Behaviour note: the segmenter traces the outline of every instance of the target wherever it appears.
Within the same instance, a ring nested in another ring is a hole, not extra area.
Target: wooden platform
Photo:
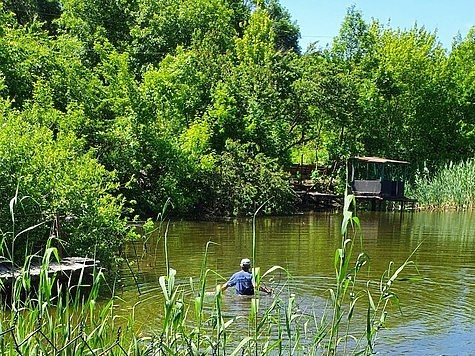
[[[304,208],[311,208],[317,210],[339,209],[343,204],[344,199],[344,195],[329,194],[303,190],[301,191],[296,191],[296,193],[299,197]],[[417,200],[404,197],[397,197],[374,195],[355,195],[356,202],[368,202],[370,205],[370,210],[382,210],[382,205],[386,202],[400,203],[400,210],[404,210],[409,203],[414,210],[414,206]]]
[[[311,191],[296,191],[296,193],[300,199],[302,208],[309,208],[317,210],[327,210],[336,209],[342,206],[344,197],[343,195],[339,195],[322,193]]]
[[[53,275],[54,273],[65,274],[70,274],[80,270],[91,270],[91,272],[93,268],[98,266],[98,261],[89,258],[75,257],[70,257],[62,259],[61,263],[55,262],[51,262],[49,266],[48,273],[49,275]],[[15,267],[12,272],[12,269],[10,265],[5,263],[0,265],[0,279],[7,280],[13,277],[16,278],[25,273],[22,267]],[[37,265],[30,268],[28,272],[31,277],[39,276],[41,271],[41,266]]]
[[[93,275],[100,267],[99,261],[90,258],[76,257],[70,257],[62,259],[61,263],[55,262],[51,262],[47,271],[48,276],[56,279],[55,288],[63,290],[78,290],[80,286],[86,289],[92,285]],[[0,266],[1,294],[3,298],[10,296],[12,291],[12,287],[16,279],[26,274],[29,275],[33,292],[37,288],[39,281],[42,269],[41,265],[33,265],[26,271],[21,267],[13,267],[8,263],[2,263]]]
[[[374,211],[381,210],[383,206],[386,202],[390,202],[395,204],[399,204],[399,210],[403,211],[408,209],[409,205],[411,210],[415,210],[415,205],[418,200],[405,197],[384,196],[374,195],[355,195],[356,201],[364,202],[368,202],[370,205],[370,210]]]

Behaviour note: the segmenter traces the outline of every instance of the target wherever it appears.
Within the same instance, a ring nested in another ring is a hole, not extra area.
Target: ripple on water
[[[393,260],[392,271],[402,264],[421,242],[417,251],[411,258],[417,267],[408,266],[394,283],[394,291],[400,299],[401,314],[396,304],[390,304],[386,329],[380,331],[376,351],[386,354],[446,355],[474,353],[475,317],[472,308],[475,301],[475,214],[458,212],[449,214],[416,213],[412,214],[370,213],[361,214],[364,250],[371,256],[370,268],[360,275],[362,279],[374,281],[370,285],[376,297],[380,278]],[[310,214],[294,217],[257,219],[257,263],[264,271],[274,265],[280,265],[292,274],[293,280],[287,280],[285,273],[275,274],[272,280],[264,280],[276,290],[282,290],[282,295],[295,294],[298,308],[305,313],[323,315],[330,290],[335,285],[334,252],[340,245],[341,217],[337,214]],[[188,287],[190,276],[199,276],[206,244],[210,239],[218,244],[210,246],[207,266],[222,275],[223,280],[214,275],[209,277],[209,290],[236,271],[240,258],[251,255],[252,247],[252,224],[249,219],[215,223],[175,222],[170,226],[169,253],[172,267],[176,269],[179,283]],[[135,311],[146,321],[160,317],[163,309],[157,278],[165,273],[162,239],[158,244],[151,238],[147,255],[132,266],[133,271],[141,270],[136,276],[142,295],[138,296],[133,276],[127,268],[123,268],[124,298],[130,306],[140,302]],[[246,315],[250,307],[249,300],[235,300],[231,290],[224,295],[223,306],[228,317]],[[411,281],[409,277],[423,277],[420,281]],[[142,253],[141,245],[131,249]],[[273,300],[262,298],[262,305]],[[123,309],[130,312],[131,306]]]

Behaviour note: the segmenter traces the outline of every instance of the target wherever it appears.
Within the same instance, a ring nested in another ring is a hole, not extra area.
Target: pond
[[[395,305],[389,311],[386,328],[380,331],[374,350],[385,354],[469,354],[475,351],[475,314],[472,310],[475,300],[475,213],[471,212],[363,212],[358,214],[361,221],[363,249],[371,258],[369,266],[359,277],[377,282],[393,261],[392,271],[399,266],[417,249],[411,259],[415,266],[408,266],[400,277],[418,276],[422,279],[416,282],[406,278],[395,283],[395,290],[400,300],[400,312]],[[335,249],[340,246],[341,213],[310,213],[291,217],[258,218],[256,222],[257,240],[257,251],[255,264],[265,271],[275,265],[281,266],[291,273],[293,280],[289,283],[284,273],[274,273],[272,280],[264,282],[275,290],[295,293],[300,309],[306,310],[322,304],[329,298],[328,288],[333,288],[335,279],[334,263]],[[209,246],[207,266],[226,278],[239,269],[240,258],[252,256],[252,219],[237,219],[215,222],[171,221],[168,226],[168,250],[171,267],[177,270],[177,278],[181,284],[188,286],[190,277],[198,281],[208,240],[217,243]],[[164,222],[161,234],[154,234],[145,245],[141,242],[128,244],[126,251],[129,267],[125,263],[122,271],[120,308],[128,314],[133,307],[136,320],[143,324],[144,333],[155,325],[159,328],[163,309],[158,282],[158,278],[165,273],[163,232],[166,227]],[[237,303],[231,289],[225,292],[224,309],[228,316],[248,313],[249,303]],[[208,281],[210,291],[226,281],[214,275]],[[357,312],[365,314],[363,307]]]

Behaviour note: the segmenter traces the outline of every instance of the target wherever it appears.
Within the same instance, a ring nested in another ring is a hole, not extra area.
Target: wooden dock
[[[344,199],[344,195],[321,193],[313,191],[307,191],[304,190],[300,191],[296,191],[296,193],[299,197],[301,203],[301,207],[305,209],[320,210],[327,210],[338,209],[343,206]],[[356,203],[369,204],[369,210],[376,211],[385,209],[388,202],[393,203],[398,205],[397,209],[395,207],[391,210],[399,210],[403,211],[409,209],[414,210],[417,200],[404,197],[383,196],[374,194],[372,195],[355,195]]]
[[[87,289],[92,285],[94,272],[98,271],[100,267],[99,261],[90,258],[76,257],[69,257],[64,259],[59,263],[55,261],[50,263],[47,272],[48,277],[55,278],[55,287],[56,293],[59,288],[64,292],[67,288],[71,291],[79,290],[80,288]],[[11,296],[12,288],[15,280],[20,277],[27,275],[30,279],[33,292],[38,286],[42,270],[42,266],[38,264],[33,265],[27,270],[22,267],[13,267],[8,263],[2,263],[0,266],[1,294],[3,298]]]
[[[328,210],[337,209],[343,205],[344,195],[339,195],[322,193],[311,191],[299,190],[301,191],[296,191],[301,203],[301,207],[305,209],[320,210]]]
[[[367,195],[355,195],[356,202],[360,202],[369,203],[369,209],[372,211],[379,211],[387,209],[388,203],[392,203],[393,206],[394,207],[388,210],[398,210],[402,211],[407,210],[415,210],[415,205],[418,200],[405,197],[398,196],[398,197],[389,196]]]

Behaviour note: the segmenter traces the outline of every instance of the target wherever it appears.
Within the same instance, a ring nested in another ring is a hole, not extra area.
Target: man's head
[[[243,260],[242,258],[240,265],[243,270],[249,270],[251,266],[251,262],[250,259],[246,258],[245,258]]]

